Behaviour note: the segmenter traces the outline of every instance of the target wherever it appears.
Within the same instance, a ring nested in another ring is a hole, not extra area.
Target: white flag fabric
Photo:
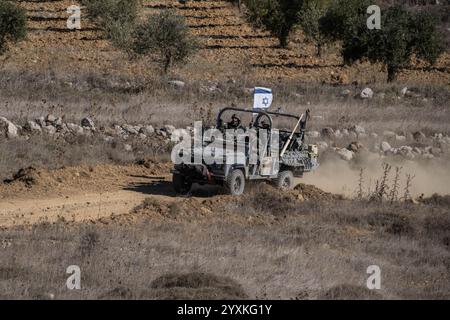
[[[253,108],[256,109],[267,109],[271,106],[273,99],[272,90],[268,88],[259,87],[255,87],[254,92],[254,104]]]

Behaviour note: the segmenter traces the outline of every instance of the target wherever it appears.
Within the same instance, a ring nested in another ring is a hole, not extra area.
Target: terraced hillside
[[[322,60],[314,56],[314,45],[306,43],[300,32],[294,35],[289,49],[281,49],[277,47],[277,40],[264,31],[253,29],[245,20],[236,6],[226,1],[189,1],[183,4],[176,0],[145,0],[144,4],[143,15],[154,13],[165,8],[173,8],[185,16],[193,34],[198,35],[202,40],[203,47],[192,61],[175,72],[186,79],[224,79],[244,76],[252,78],[276,80],[286,78],[292,78],[304,81],[335,83],[367,82],[384,81],[385,75],[381,66],[362,63],[352,67],[343,66],[336,47],[328,48]],[[130,61],[126,55],[113,48],[102,36],[98,29],[86,18],[85,12],[82,7],[82,29],[74,31],[68,29],[65,24],[69,15],[66,10],[71,4],[79,5],[79,1],[67,0],[40,1],[34,0],[20,1],[20,5],[27,9],[29,33],[27,40],[14,48],[5,64],[7,68],[34,70],[67,74],[96,72],[129,76],[133,76],[151,72],[156,66],[146,60]],[[450,54],[446,53],[432,69],[417,61],[413,63],[413,67],[402,71],[399,77],[399,81],[445,85],[450,84]]]

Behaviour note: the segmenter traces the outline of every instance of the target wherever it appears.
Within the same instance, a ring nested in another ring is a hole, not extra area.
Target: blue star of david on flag
[[[254,104],[253,108],[256,109],[267,109],[271,106],[273,99],[272,90],[268,88],[259,87],[255,87],[254,92]]]

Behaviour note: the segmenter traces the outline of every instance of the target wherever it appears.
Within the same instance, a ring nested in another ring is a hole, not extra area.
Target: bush
[[[187,25],[183,16],[177,15],[173,10],[164,10],[159,13],[154,15],[150,15],[145,23],[137,27],[134,37],[134,43],[133,48],[134,52],[141,55],[154,54],[159,57],[159,60],[163,67],[164,73],[167,73],[169,69],[173,64],[182,62],[198,48],[197,39],[189,34],[189,30]]]
[[[10,2],[0,0],[0,53],[4,52],[7,48],[8,42],[15,42],[20,40],[24,38],[26,34],[26,16],[24,10],[20,8],[16,5]]]
[[[443,40],[441,35],[437,30],[437,21],[429,14],[420,12],[415,14],[410,13],[401,6],[388,7],[382,11],[381,24],[381,30],[368,30],[366,23],[368,16],[365,10],[371,5],[370,0],[339,0],[332,5],[321,21],[321,30],[326,37],[343,42],[342,53],[344,62],[349,64],[366,57],[371,61],[385,64],[388,74],[388,82],[395,80],[397,72],[400,68],[407,66],[411,57],[415,55],[433,64],[443,51]]]
[[[292,30],[298,23],[298,17],[303,5],[303,0],[246,0],[247,13],[247,17],[250,22],[259,27],[263,26],[279,39],[280,45],[282,48],[287,47],[289,35]]]
[[[107,38],[117,47],[123,49],[129,49],[132,42],[132,35],[136,27],[139,10],[141,4],[141,0],[84,0],[83,3],[86,7],[90,18],[103,30]]]
[[[316,45],[317,51],[317,56],[321,57],[322,53],[322,49],[326,42],[326,38],[322,32],[320,32],[320,19],[325,15],[327,10],[330,5],[330,0],[308,0],[304,2],[303,10],[299,14],[299,23],[305,35],[310,41],[314,41]]]

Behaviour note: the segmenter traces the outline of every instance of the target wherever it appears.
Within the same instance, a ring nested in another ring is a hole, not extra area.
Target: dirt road
[[[74,222],[94,221],[104,217],[108,217],[126,214],[148,197],[153,197],[167,202],[176,201],[175,195],[171,189],[169,172],[164,168],[137,166],[116,167],[108,166],[99,166],[94,168],[77,167],[52,171],[43,170],[34,172],[34,181],[31,185],[20,181],[15,181],[8,184],[0,184],[0,227],[6,227],[35,224],[41,222],[53,222],[59,220]]]

